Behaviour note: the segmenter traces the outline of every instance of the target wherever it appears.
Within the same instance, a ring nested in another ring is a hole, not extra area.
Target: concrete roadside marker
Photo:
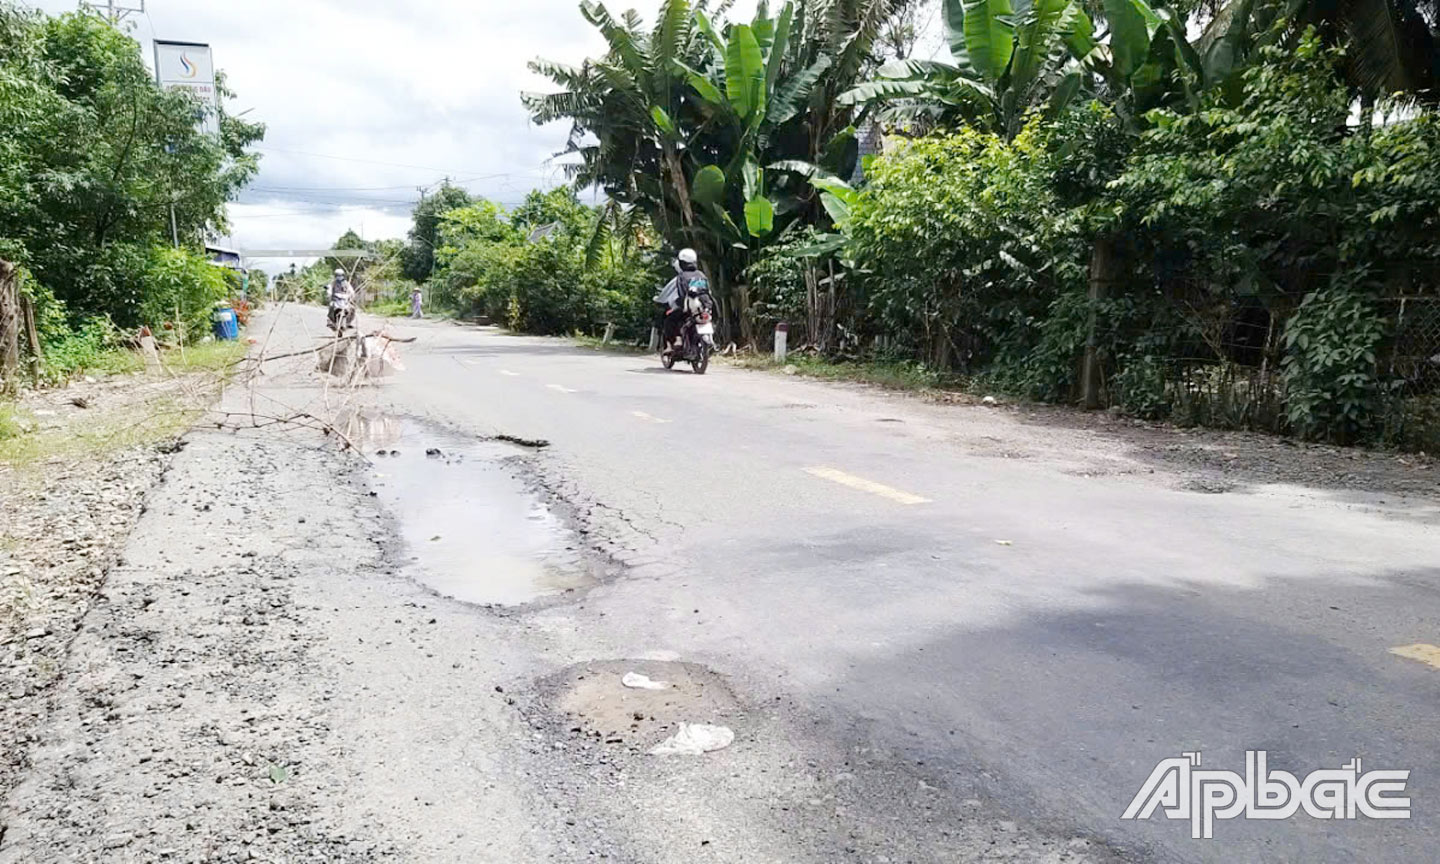
[[[804,469],[808,474],[869,493],[906,505],[930,503],[930,499],[890,487],[883,484],[843,472],[831,467],[817,466]]]

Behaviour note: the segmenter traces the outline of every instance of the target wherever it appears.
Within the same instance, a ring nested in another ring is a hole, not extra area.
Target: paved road
[[[705,376],[663,371],[654,358],[610,353],[485,329],[424,322],[398,328],[420,339],[404,355],[409,370],[380,391],[390,407],[466,430],[548,439],[545,464],[560,488],[637,528],[609,544],[627,570],[589,595],[582,611],[548,610],[544,620],[588,628],[599,642],[632,656],[666,650],[729,675],[748,699],[791,698],[817,720],[814,735],[861,741],[945,784],[946,794],[980,801],[1037,830],[1087,833],[1135,861],[1434,861],[1440,800],[1439,668],[1391,653],[1397,646],[1440,643],[1440,535],[1433,501],[1386,509],[1356,506],[1348,496],[1297,489],[1245,489],[1218,495],[1185,491],[1163,470],[1153,473],[1100,435],[1028,425],[984,408],[946,408],[850,388],[716,366]],[[1272,765],[1302,775],[1362,756],[1364,768],[1410,768],[1414,815],[1410,821],[1223,821],[1211,841],[1191,841],[1186,822],[1121,822],[1120,814],[1159,760],[1202,750],[1204,767],[1243,770],[1246,749],[1268,750]]]

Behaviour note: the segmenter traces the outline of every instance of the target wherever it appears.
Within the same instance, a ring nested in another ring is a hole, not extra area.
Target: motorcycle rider
[[[653,299],[660,308],[662,343],[664,353],[671,351],[689,313],[690,299],[704,295],[708,300],[709,286],[707,277],[699,270],[697,253],[692,248],[681,249],[674,263],[676,275]]]
[[[332,306],[342,301],[354,301],[354,288],[347,278],[345,270],[341,268],[336,268],[333,273],[334,277],[329,287],[329,301]]]
[[[353,308],[356,290],[346,277],[345,269],[337,268],[334,272],[334,277],[328,288],[328,295],[329,315],[332,325],[341,326],[341,316],[346,314],[347,309]]]

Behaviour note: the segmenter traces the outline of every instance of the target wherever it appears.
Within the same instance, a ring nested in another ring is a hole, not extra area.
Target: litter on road
[[[726,748],[734,742],[734,732],[728,727],[703,724],[686,724],[682,723],[678,732],[654,747],[648,752],[652,755],[662,756],[677,755],[698,755]]]
[[[631,672],[625,674],[622,678],[622,682],[623,686],[633,689],[658,690],[666,689],[670,686],[667,682],[653,680],[642,674]]]

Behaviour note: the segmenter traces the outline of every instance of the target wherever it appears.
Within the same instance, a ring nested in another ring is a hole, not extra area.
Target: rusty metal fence
[[[1234,298],[1211,298],[1204,304],[1193,302],[1194,294],[1177,293],[1171,299],[1178,323],[1171,344],[1189,346],[1157,363],[1156,400],[1172,420],[1187,424],[1284,432],[1287,427],[1283,336],[1289,315],[1283,310],[1236,303]],[[1440,295],[1391,296],[1380,301],[1380,312],[1386,323],[1387,336],[1376,357],[1375,371],[1384,403],[1378,431],[1378,443],[1410,449],[1440,450]]]
[[[1394,297],[1386,301],[1388,317],[1392,324],[1386,352],[1379,360],[1379,370],[1387,386],[1388,403],[1384,419],[1383,438],[1385,443],[1407,448],[1434,451],[1440,448],[1440,295]]]

